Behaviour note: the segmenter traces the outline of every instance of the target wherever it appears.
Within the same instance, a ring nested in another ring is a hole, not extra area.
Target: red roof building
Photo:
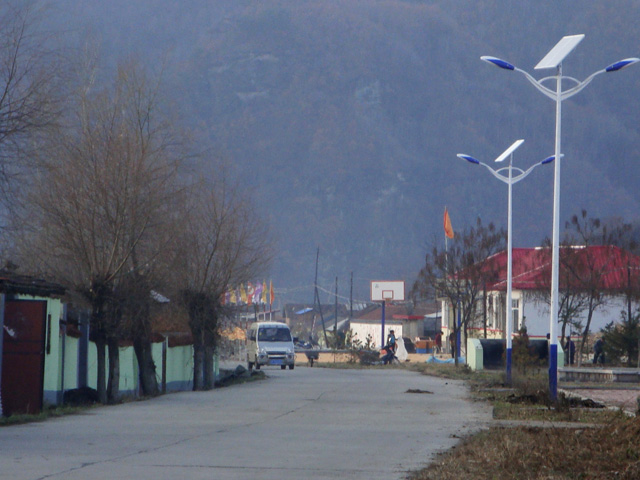
[[[565,285],[568,279],[568,275],[562,273],[565,268],[561,259],[571,256],[571,261],[580,268],[577,274],[582,278],[587,278],[591,271],[599,273],[602,291],[611,292],[624,290],[629,280],[629,270],[631,274],[631,281],[637,280],[640,266],[640,258],[616,246],[577,246],[575,247],[562,247],[560,251],[561,258],[560,273],[560,289]],[[551,252],[549,248],[513,248],[512,253],[513,259],[512,288],[520,290],[537,290],[550,283],[551,269]],[[491,287],[492,290],[506,290],[507,282],[507,252],[503,251],[487,259],[487,267],[498,273]]]
[[[607,297],[606,303],[594,312],[589,332],[597,332],[608,323],[619,321],[621,311],[625,309],[624,291],[631,285],[640,283],[640,258],[616,246],[576,246],[560,248],[559,287],[562,293],[568,286],[578,290],[584,290],[586,285],[590,285]],[[549,248],[514,248],[512,252],[513,258],[512,287],[513,331],[518,332],[524,325],[530,336],[544,338],[550,330],[550,315],[548,305],[543,293],[550,290],[551,266],[551,252]],[[486,317],[488,336],[495,338],[504,338],[506,313],[505,305],[507,284],[507,254],[506,250],[488,258],[483,265],[492,280],[487,286],[486,310],[481,306],[477,309],[481,318],[477,318],[471,329],[473,336],[481,336],[484,331],[484,322]],[[573,318],[565,334],[580,334],[584,328],[586,311]],[[449,330],[452,320],[449,307],[443,301],[443,329]]]

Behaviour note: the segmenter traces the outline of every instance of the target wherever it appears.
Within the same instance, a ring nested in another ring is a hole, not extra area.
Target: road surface
[[[268,379],[206,392],[181,392],[144,401],[91,409],[85,413],[31,424],[0,428],[0,479],[102,480],[115,479],[217,479],[285,480],[348,479],[403,479],[408,471],[425,466],[436,452],[449,448],[462,436],[483,427],[490,421],[490,408],[484,403],[471,403],[462,383],[395,369],[346,370],[299,367],[292,371],[266,367]]]

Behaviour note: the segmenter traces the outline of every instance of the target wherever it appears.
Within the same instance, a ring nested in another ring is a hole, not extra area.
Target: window
[[[512,310],[513,328],[513,332],[515,332],[519,331],[520,327],[519,328],[520,312],[520,300],[518,299],[513,299],[512,297]]]
[[[288,328],[274,327],[261,327],[258,332],[258,341],[279,342],[286,342],[291,341],[291,337],[290,332]]]
[[[493,306],[493,299],[494,301],[493,295],[489,295],[487,298],[487,307],[488,327],[491,328],[495,328],[496,324],[496,320],[494,311]]]

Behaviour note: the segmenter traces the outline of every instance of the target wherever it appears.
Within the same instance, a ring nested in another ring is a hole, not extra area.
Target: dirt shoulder
[[[561,402],[550,406],[543,378],[520,378],[514,389],[501,384],[499,377],[479,376],[469,373],[468,381],[477,400],[491,402],[495,420],[482,432],[464,439],[455,447],[442,454],[426,468],[409,476],[410,480],[475,480],[479,478],[500,479],[595,479],[613,478],[629,480],[640,478],[640,418],[633,415],[637,408],[637,400],[640,390],[634,386],[615,385],[570,385],[559,390]]]

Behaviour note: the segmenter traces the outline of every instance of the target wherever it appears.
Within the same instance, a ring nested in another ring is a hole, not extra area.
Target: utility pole
[[[338,348],[338,293],[338,278],[336,275],[335,282],[335,298],[334,321],[334,335],[335,347]]]
[[[350,306],[349,321],[351,324],[351,322],[353,318],[353,272],[351,272],[350,279]]]
[[[315,270],[315,279],[314,283],[315,291],[315,295],[314,302],[317,302],[318,310],[320,314],[325,342],[325,346],[328,347],[328,343],[325,324],[323,316],[321,304],[318,291],[317,279],[318,275],[319,251],[319,247],[317,247],[317,252]]]

